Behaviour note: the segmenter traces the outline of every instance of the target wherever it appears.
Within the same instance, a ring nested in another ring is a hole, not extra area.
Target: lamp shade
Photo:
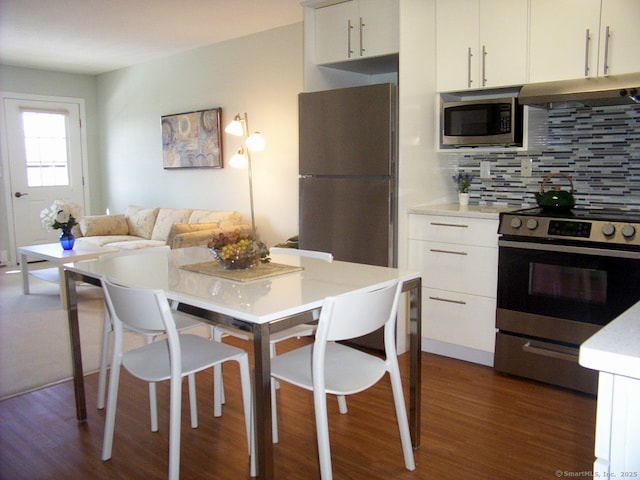
[[[264,149],[266,144],[264,138],[259,132],[255,132],[247,138],[246,143],[248,149],[252,151],[260,151]]]
[[[234,120],[227,125],[224,132],[237,136],[244,136],[244,127],[242,122],[242,118],[238,113],[234,118]]]
[[[231,167],[235,168],[239,168],[246,169],[248,166],[248,160],[243,147],[240,147],[236,153],[232,157],[229,163]]]

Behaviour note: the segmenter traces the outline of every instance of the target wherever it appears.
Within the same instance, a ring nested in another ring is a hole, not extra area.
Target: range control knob
[[[602,227],[602,233],[607,237],[611,237],[615,232],[615,226],[611,224],[607,224]]]
[[[526,227],[530,230],[535,230],[538,226],[538,222],[537,220],[532,218],[532,219],[527,220]]]
[[[513,229],[517,229],[521,227],[522,226],[522,222],[520,218],[516,217],[511,220],[510,225]]]
[[[635,227],[631,225],[626,225],[622,228],[621,232],[623,236],[624,237],[628,239],[633,237],[635,234]]]

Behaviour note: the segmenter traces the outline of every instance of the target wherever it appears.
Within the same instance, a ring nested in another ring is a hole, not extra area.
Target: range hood
[[[640,103],[640,73],[633,73],[629,74],[617,75],[548,82],[526,84],[521,88],[518,98],[520,104],[551,108],[563,106],[590,106],[615,105]]]

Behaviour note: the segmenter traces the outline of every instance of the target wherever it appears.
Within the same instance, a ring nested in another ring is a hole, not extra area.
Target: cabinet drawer
[[[411,267],[421,271],[424,286],[444,290],[463,292],[496,298],[497,278],[498,249],[491,247],[481,247],[470,245],[449,244],[416,240],[411,240],[409,244],[409,263]]]
[[[410,215],[409,226],[409,238],[414,239],[461,244],[497,247],[498,237],[497,233],[499,221],[491,219],[426,215]]]
[[[491,298],[464,294],[427,288],[423,288],[423,300],[422,333],[424,337],[453,344],[490,352],[494,352],[495,336],[496,332],[495,325],[496,300]]]

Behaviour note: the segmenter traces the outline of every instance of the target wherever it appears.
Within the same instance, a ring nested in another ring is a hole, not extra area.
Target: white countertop
[[[429,205],[420,205],[409,207],[408,214],[418,214],[439,215],[480,218],[498,219],[501,212],[518,209],[523,207],[515,207],[492,205],[481,205],[475,204],[464,206],[455,203],[453,204]]]
[[[592,369],[633,378],[640,379],[640,301],[607,325],[583,343],[580,348],[579,359],[580,365]]]

